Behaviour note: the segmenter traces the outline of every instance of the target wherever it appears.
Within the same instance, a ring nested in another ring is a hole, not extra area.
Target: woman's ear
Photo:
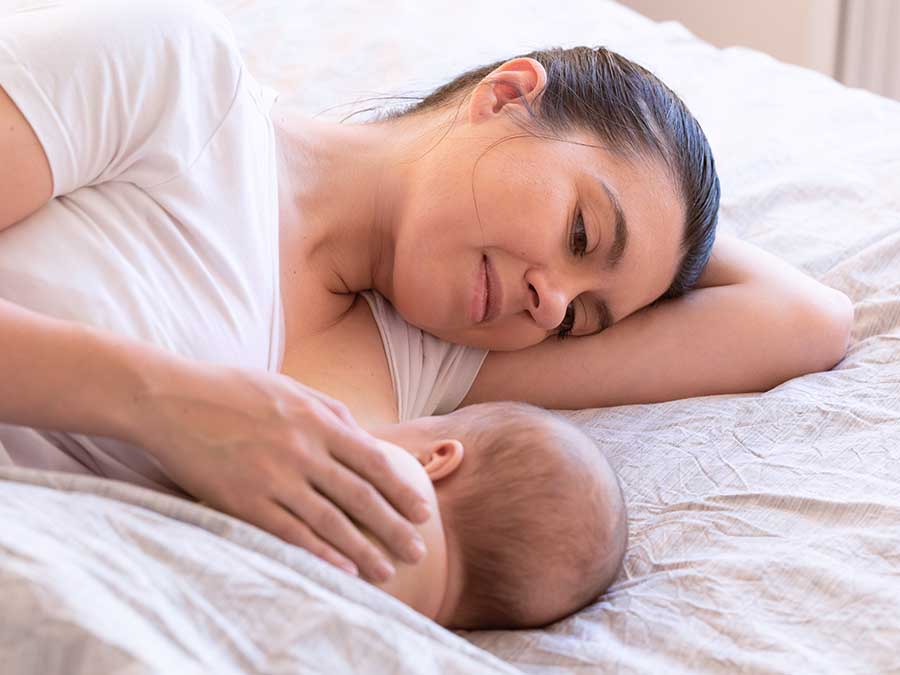
[[[461,464],[464,454],[464,447],[460,441],[455,439],[440,439],[430,443],[425,451],[423,465],[431,481],[435,482],[453,473]]]
[[[546,70],[541,63],[531,57],[517,57],[506,62],[489,73],[473,90],[469,107],[469,122],[474,123],[485,120],[498,112],[508,103],[519,102],[523,95],[531,105],[537,96],[545,88],[547,77]]]

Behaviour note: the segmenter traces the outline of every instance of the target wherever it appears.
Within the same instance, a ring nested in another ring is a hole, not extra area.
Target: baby
[[[367,531],[363,532],[390,557],[398,572],[390,581],[376,585],[445,627],[460,629],[507,629],[540,627],[577,611],[599,597],[616,577],[627,546],[626,508],[620,484],[605,456],[587,435],[563,417],[526,403],[496,402],[467,406],[447,415],[419,418],[408,422],[369,428],[370,433],[386,442],[384,447],[395,466],[428,495],[434,515],[419,527],[429,553],[414,566],[392,557]]]
[[[626,510],[620,484],[606,457],[586,434],[562,416],[522,402],[492,402],[465,406],[447,414],[421,417],[401,422],[385,347],[390,344],[368,303],[359,299],[334,325],[310,338],[286,357],[281,372],[344,402],[360,424],[378,439],[394,467],[430,498],[432,518],[417,527],[426,544],[427,555],[413,566],[395,558],[358,522],[361,531],[389,557],[397,572],[388,582],[374,584],[444,627],[462,629],[516,628],[539,627],[573,613],[596,599],[616,577],[627,545]]]

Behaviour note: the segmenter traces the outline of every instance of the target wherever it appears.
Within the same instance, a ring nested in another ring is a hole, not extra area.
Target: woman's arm
[[[0,156],[3,160],[0,164],[0,231],[25,218],[49,201],[53,190],[52,175],[48,159],[33,129],[4,89],[0,86]]]
[[[559,341],[554,336],[533,347],[513,352],[490,352],[462,405],[494,400],[521,400],[548,408],[573,409],[656,402],[707,395],[766,391],[796,376],[831,369],[846,354],[853,317],[853,305],[845,295],[814,280],[773,255],[734,237],[718,234],[708,266],[695,289],[681,297],[641,309],[598,334]]]
[[[392,567],[383,575],[377,570],[389,560],[382,550],[411,563],[418,559],[409,546],[421,538],[408,517],[420,523],[428,517],[414,515],[418,503],[429,504],[406,475],[399,474],[375,439],[360,428],[344,405],[281,374],[223,366],[192,360],[156,346],[99,328],[46,316],[0,299],[0,422],[119,439],[147,450],[177,485],[207,505],[245,520],[338,566],[353,562],[367,578],[382,581],[393,575]],[[361,533],[351,517],[384,544],[377,548]]]

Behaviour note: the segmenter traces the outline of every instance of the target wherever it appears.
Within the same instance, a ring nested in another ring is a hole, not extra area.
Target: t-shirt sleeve
[[[156,186],[186,171],[198,157],[228,113],[238,90],[244,64],[228,19],[204,0],[66,0],[52,3],[32,3],[0,17],[0,84],[30,122],[47,155],[53,178],[53,198],[83,187],[114,180],[131,182],[143,188]]]

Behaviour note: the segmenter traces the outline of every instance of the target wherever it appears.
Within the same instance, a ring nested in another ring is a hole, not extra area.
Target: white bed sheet
[[[723,189],[720,228],[761,246],[853,299],[856,315],[849,354],[833,371],[800,377],[762,394],[711,397],[568,413],[603,444],[622,480],[630,510],[631,539],[622,574],[602,600],[543,631],[447,632],[376,590],[245,524],[186,502],[109,481],[0,468],[0,593],[36,615],[49,617],[36,631],[44,641],[66,635],[68,651],[39,649],[26,613],[17,632],[2,631],[0,671],[11,654],[45,672],[90,673],[90,663],[117,663],[130,672],[172,672],[177,659],[200,672],[404,672],[662,673],[900,673],[900,420],[900,105],[744,48],[717,50],[674,23],[655,24],[615,3],[597,0],[555,3],[496,1],[342,3],[283,0],[219,0],[215,3],[231,18],[252,73],[311,115],[360,97],[425,91],[467,68],[541,47],[604,44],[649,67],[681,95],[699,119],[713,145]],[[336,120],[362,103],[322,114]],[[133,502],[125,510],[112,499]]]
[[[378,589],[253,526],[196,503],[130,484],[98,477],[0,466],[0,596],[4,599],[0,629],[0,672],[4,675],[80,675],[156,673],[171,675],[208,675],[328,673],[420,674],[515,673],[515,669],[444,629]]]

